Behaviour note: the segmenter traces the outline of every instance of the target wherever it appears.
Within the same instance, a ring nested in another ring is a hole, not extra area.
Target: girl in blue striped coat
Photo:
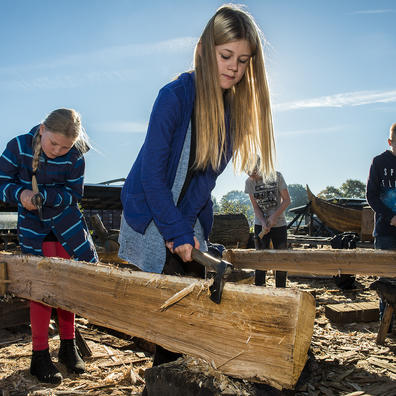
[[[87,137],[82,128],[80,116],[74,109],[56,109],[39,125],[34,127],[29,133],[18,136],[10,141],[0,158],[0,199],[5,202],[18,205],[18,237],[22,253],[54,257],[71,258],[95,263],[98,257],[78,204],[82,197],[85,164],[83,155],[89,148]],[[62,375],[51,361],[48,343],[48,328],[51,316],[52,308],[32,301],[30,307],[33,351],[30,372],[43,382],[58,383],[62,382]],[[65,364],[69,372],[84,373],[85,366],[76,349],[75,338],[74,314],[58,308],[58,314],[61,344],[59,352],[59,361]]]

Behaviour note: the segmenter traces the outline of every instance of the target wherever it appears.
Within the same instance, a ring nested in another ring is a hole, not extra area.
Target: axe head
[[[232,264],[229,263],[223,260],[217,266],[213,283],[209,289],[211,293],[210,295],[210,299],[217,304],[220,304],[223,290],[225,283],[225,277],[231,272],[233,268]]]
[[[32,198],[31,200],[32,204],[36,206],[40,220],[43,220],[42,214],[43,202],[43,198],[41,194],[40,193],[36,193]]]
[[[220,260],[210,255],[211,254],[204,253],[193,247],[191,254],[192,254],[192,259],[200,264],[205,266],[208,271],[215,272],[214,280],[212,285],[209,290],[211,291],[210,299],[214,302],[218,304],[221,302],[221,298],[225,282],[225,277],[232,272],[233,266],[228,262],[224,260]]]

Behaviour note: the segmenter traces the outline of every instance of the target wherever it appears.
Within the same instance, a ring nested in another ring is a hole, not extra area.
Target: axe
[[[33,174],[32,181],[32,191],[33,191],[35,195],[33,196],[31,200],[32,204],[36,206],[40,220],[42,221],[43,219],[42,215],[43,201],[42,195],[40,194],[37,182],[36,176],[34,175]]]
[[[210,286],[210,291],[211,293],[210,298],[214,303],[220,304],[223,290],[225,282],[225,277],[231,273],[233,269],[233,265],[225,260],[220,260],[212,256],[207,253],[204,253],[194,247],[192,250],[192,259],[205,267],[208,271],[215,272],[214,280],[212,286]]]

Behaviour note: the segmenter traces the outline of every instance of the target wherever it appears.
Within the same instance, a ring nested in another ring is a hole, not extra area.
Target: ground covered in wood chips
[[[294,392],[279,392],[270,394],[303,396],[338,395],[358,396],[363,395],[396,396],[396,331],[388,335],[383,346],[376,345],[376,338],[379,322],[355,323],[340,325],[330,322],[325,315],[325,304],[378,301],[377,293],[368,288],[376,277],[357,277],[354,290],[340,290],[335,284],[332,278],[290,277],[287,286],[309,291],[316,297],[317,311],[312,342],[308,361]],[[30,330],[28,326],[0,330],[0,392],[6,396],[36,395],[139,395],[144,387],[144,371],[152,365],[152,345],[141,340],[106,329],[95,326],[78,317],[78,325],[93,353],[92,357],[86,359],[86,373],[79,376],[67,374],[63,366],[57,363],[57,353],[59,345],[59,336],[52,330],[50,337],[50,349],[53,359],[65,378],[61,385],[56,386],[41,384],[29,373],[31,350]],[[273,278],[269,275],[268,287],[273,287]],[[239,394],[236,387],[233,394]]]

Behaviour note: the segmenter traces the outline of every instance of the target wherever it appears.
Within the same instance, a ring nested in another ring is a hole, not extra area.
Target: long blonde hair
[[[269,91],[265,72],[264,59],[259,28],[249,14],[236,5],[224,5],[218,9],[205,28],[195,50],[195,65],[196,87],[195,118],[197,133],[197,145],[195,165],[198,169],[204,169],[210,165],[214,170],[218,168],[225,153],[226,130],[224,112],[224,102],[229,103],[231,114],[230,124],[233,149],[234,169],[241,171],[252,171],[256,164],[257,156],[261,157],[260,170],[262,174],[274,173],[275,149]],[[240,82],[230,89],[224,95],[219,83],[215,46],[242,39],[247,40],[252,52],[246,71]]]
[[[83,128],[81,122],[81,115],[74,109],[61,108],[51,112],[42,123],[48,130],[54,133],[58,133],[74,140],[75,141],[74,145],[81,154],[83,154],[91,148],[88,137]],[[39,160],[41,152],[41,138],[38,128],[33,140],[33,160],[32,162],[33,174],[35,174],[39,166]]]

